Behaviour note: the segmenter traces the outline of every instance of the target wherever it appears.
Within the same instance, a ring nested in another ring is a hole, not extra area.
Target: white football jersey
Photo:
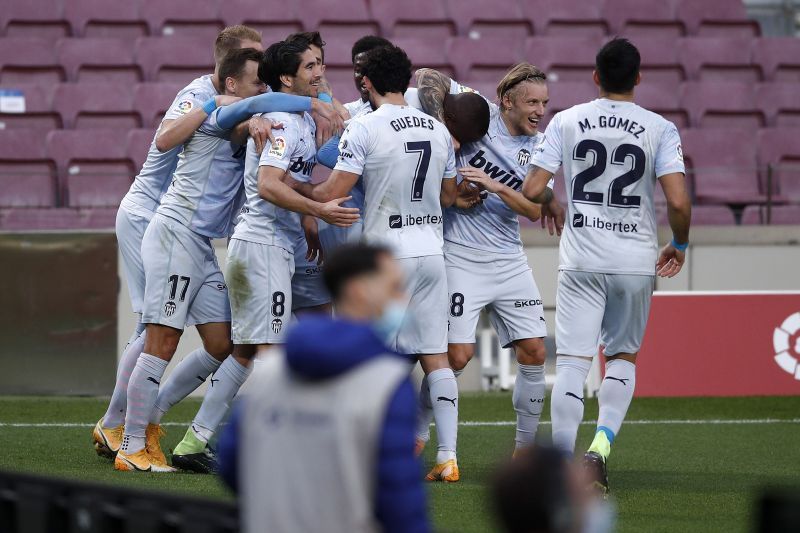
[[[442,254],[442,212],[440,197],[442,180],[455,177],[455,159],[451,137],[445,126],[423,112],[408,106],[384,104],[377,110],[351,121],[339,143],[339,158],[335,169],[361,175],[365,186],[365,203],[362,215],[364,226],[363,238],[368,242],[380,242],[390,246],[398,258],[417,257]]]
[[[546,129],[544,139],[534,151],[531,164],[555,173],[562,164],[568,200],[568,215],[560,246],[560,269],[592,272],[654,275],[658,251],[657,226],[654,205],[654,190],[657,178],[667,174],[685,171],[679,135],[676,126],[662,117],[633,103],[600,98],[556,114]]]

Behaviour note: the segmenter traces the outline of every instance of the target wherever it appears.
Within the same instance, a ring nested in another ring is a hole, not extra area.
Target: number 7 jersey
[[[391,247],[397,258],[421,257],[431,255],[442,255],[443,237],[443,218],[440,200],[442,180],[455,178],[455,157],[450,134],[443,125],[425,113],[408,106],[383,104],[378,110],[354,119],[348,126],[339,143],[339,158],[335,169],[363,176],[365,192],[363,239],[368,242],[382,243]]]
[[[568,109],[555,115],[545,131],[544,139],[534,151],[531,164],[555,173],[562,164],[568,200],[567,219],[560,246],[560,269],[591,272],[654,275],[658,251],[657,226],[654,203],[656,179],[669,173],[685,173],[680,139],[675,125],[660,116],[633,103],[600,98]]]

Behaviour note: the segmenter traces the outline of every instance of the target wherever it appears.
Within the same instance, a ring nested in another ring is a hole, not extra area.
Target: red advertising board
[[[661,292],[654,295],[646,334],[637,362],[636,396],[737,396],[760,395],[800,395],[800,291],[781,292]]]

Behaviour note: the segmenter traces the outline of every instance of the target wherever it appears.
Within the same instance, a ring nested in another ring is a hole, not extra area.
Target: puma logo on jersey
[[[293,173],[299,173],[306,176],[310,175],[313,169],[317,165],[315,160],[308,161],[304,161],[301,157],[291,161],[289,171]]]
[[[455,408],[456,402],[456,398],[451,399],[443,396],[439,396],[437,399],[437,401],[444,401],[451,402]]]
[[[523,181],[513,171],[509,171],[502,169],[484,157],[485,153],[483,150],[479,150],[468,162],[471,166],[482,170],[493,179],[498,181],[517,191],[520,191]],[[531,156],[528,152],[528,158]]]

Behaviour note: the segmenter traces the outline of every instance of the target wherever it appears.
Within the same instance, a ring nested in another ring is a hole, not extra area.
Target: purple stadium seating
[[[795,129],[767,129],[759,131],[757,146],[759,166],[765,171],[761,188],[766,191],[768,175],[766,171],[767,166],[772,166],[773,191],[779,199],[797,203],[800,203],[800,132]]]
[[[770,225],[800,225],[800,205],[772,205],[770,216]],[[742,221],[742,225],[752,225],[767,224],[768,215],[766,206],[751,205],[746,207],[743,212]]]
[[[372,0],[370,5],[373,16],[378,22],[381,28],[381,34],[391,39],[403,37],[408,38],[420,37],[425,38],[435,37],[443,40],[456,34],[456,28],[454,22],[447,16],[444,0],[407,0],[401,3],[394,0]]]
[[[0,210],[0,229],[8,231],[43,230],[65,230],[84,229],[78,209],[52,208],[32,208]]]
[[[548,116],[548,123],[550,117],[556,113],[576,105],[590,101],[598,97],[598,88],[590,81],[588,82],[548,82],[549,102],[547,106]]]
[[[28,37],[7,37],[0,40],[0,83],[6,85],[12,83],[34,83],[49,84],[61,82],[66,78],[63,68],[58,64],[53,48],[52,43],[40,38]]]
[[[689,79],[708,81],[718,80],[723,81],[734,81],[757,82],[762,80],[762,74],[760,66],[752,62],[752,40],[748,38],[685,38],[678,41],[678,53],[682,63],[687,71]]]
[[[684,22],[690,35],[695,35],[713,37],[755,37],[761,34],[757,22],[748,19],[742,0],[676,0],[674,10],[676,17]]]
[[[480,38],[513,38],[522,41],[526,37],[533,33],[531,24],[524,18],[519,5],[516,0],[494,0],[489,7],[484,0],[445,0],[447,12],[456,24],[459,35]]]
[[[22,93],[25,99],[25,113],[12,113],[0,111],[0,130],[17,129],[21,128],[43,130],[57,129],[63,126],[60,115],[52,110],[52,98],[53,86],[47,85],[20,83],[0,85],[0,91],[18,91]]]
[[[599,38],[605,36],[608,32],[608,25],[601,14],[599,2],[588,2],[581,0],[561,0],[554,2],[547,0],[525,0],[520,3],[525,16],[534,26],[536,36],[572,37],[590,37]]]
[[[208,43],[212,43],[224,25],[219,16],[219,0],[171,0],[167,1],[159,0],[141,0],[140,12],[141,18],[148,22],[151,35],[171,37],[190,37],[204,40]]]
[[[351,0],[341,3],[332,2],[328,0],[307,0],[302,3],[302,18],[305,31],[319,31],[326,42],[332,42],[336,40],[340,40],[351,45],[359,38],[365,35],[378,34],[379,30],[378,23],[371,19],[366,0]]]
[[[134,86],[133,91],[133,106],[140,113],[144,127],[157,127],[177,94],[185,85],[178,83],[142,83]]]
[[[348,67],[328,67],[325,72],[325,76],[333,88],[334,94],[339,101],[343,102],[349,102],[359,98],[359,92],[356,90],[353,79],[353,72],[352,65]]]
[[[70,21],[74,36],[124,38],[132,41],[138,37],[147,36],[149,31],[146,21],[142,20],[139,15],[139,0],[127,0],[123,2],[110,2],[106,0],[64,0],[64,16]]]
[[[66,128],[75,129],[128,129],[141,127],[141,118],[133,106],[131,88],[124,84],[98,84],[61,84],[56,87],[53,99],[53,108],[61,114]]]
[[[595,58],[601,39],[583,38],[534,37],[526,40],[524,58],[547,72],[549,80],[554,82],[563,81],[576,81],[583,82],[592,80],[592,72],[594,68]]]
[[[226,26],[245,24],[263,33],[263,43],[268,44],[281,40],[290,34],[302,30],[302,20],[297,11],[297,3],[282,0],[226,0],[220,11],[220,16],[224,19]]]
[[[757,175],[757,167],[755,143],[749,130],[712,129],[690,129],[681,132],[683,150],[687,163],[687,171],[691,170],[693,177],[695,196],[701,203],[722,204],[738,204],[761,203],[765,201],[765,197],[760,190]]]
[[[692,125],[696,127],[757,129],[764,126],[766,122],[764,113],[758,106],[752,85],[744,82],[688,82],[683,85],[681,91],[681,104],[688,111]]]
[[[135,63],[132,42],[127,40],[108,38],[72,38],[59,40],[56,44],[56,53],[59,61],[66,71],[68,80],[79,82],[109,82],[133,84],[142,80],[142,73],[140,67]]]
[[[643,2],[639,0],[605,0],[602,9],[602,16],[608,21],[611,35],[619,35],[634,39],[641,37],[652,37],[675,38],[682,37],[685,33],[685,28],[683,23],[675,18],[672,7],[669,2]]]
[[[644,81],[640,85],[635,88],[635,100],[637,104],[647,109],[657,113],[663,116],[674,123],[679,128],[683,128],[689,126],[689,119],[679,102],[679,95],[678,91],[665,85]]]
[[[56,205],[55,166],[46,156],[41,132],[30,130],[0,131],[0,207],[50,207]]]
[[[753,50],[753,61],[761,66],[764,72],[766,81],[789,81],[796,82],[800,81],[800,40],[796,37],[759,38],[755,42]]]
[[[148,152],[154,138],[155,133],[154,129],[135,129],[128,132],[126,143],[126,152],[127,156],[132,162],[137,173],[142,167],[147,157]]]
[[[710,205],[696,205],[692,207],[692,213],[691,222],[693,226],[699,226],[703,225],[708,226],[735,225],[735,218],[732,210],[728,206]],[[657,205],[656,209],[657,221],[660,227],[669,225],[666,205]],[[659,186],[657,190],[661,190]]]
[[[677,49],[675,45],[675,39],[660,37],[650,37],[642,36],[632,40],[640,52],[642,61],[641,68],[643,83],[665,85],[676,91],[680,83],[686,80],[687,75],[678,57]]]
[[[173,82],[186,84],[192,79],[214,71],[213,44],[212,40],[177,37],[144,37],[136,40],[136,54],[137,61],[145,72],[145,81]]]
[[[451,77],[456,75],[454,67],[448,57],[446,51],[446,47],[441,45],[441,39],[420,39],[398,38],[393,40],[394,44],[402,48],[408,55],[412,62],[413,69],[424,67],[433,68]]]
[[[523,59],[519,47],[510,46],[508,41],[502,39],[484,38],[478,40],[462,37],[457,37],[447,40],[447,56],[456,69],[457,80],[469,82],[476,80],[483,81],[498,81],[516,63]]]
[[[768,124],[779,127],[800,127],[800,93],[797,83],[767,83],[756,86],[756,102],[763,109],[767,116]]]
[[[111,130],[86,130],[82,131],[54,131],[49,133],[46,139],[48,153],[56,161],[67,207],[117,207],[130,186],[134,175],[133,164],[127,157],[125,133]]]
[[[63,16],[63,4],[61,0],[12,0],[3,3],[0,13],[0,30],[4,30],[5,35],[11,37],[21,37],[34,35],[40,38],[52,41],[61,37],[69,37],[71,29],[68,22]]]

